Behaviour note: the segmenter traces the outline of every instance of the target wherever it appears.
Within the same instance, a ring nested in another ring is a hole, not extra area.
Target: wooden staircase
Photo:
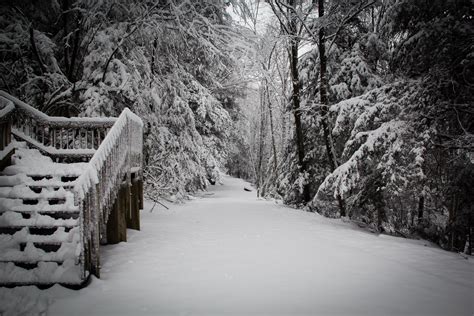
[[[9,165],[0,172],[0,286],[31,285],[49,285],[58,283],[70,286],[81,286],[87,281],[91,273],[100,276],[100,244],[126,241],[126,228],[139,229],[139,211],[143,206],[141,155],[142,124],[140,119],[127,109],[116,119],[90,119],[49,117],[0,90],[0,109],[15,106],[13,117],[10,110],[11,133],[21,142],[13,142],[15,149]]]

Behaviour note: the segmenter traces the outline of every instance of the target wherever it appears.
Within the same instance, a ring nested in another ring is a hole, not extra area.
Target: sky
[[[276,23],[276,19],[274,18],[273,14],[269,5],[263,1],[257,1],[247,1],[249,4],[249,7],[253,15],[258,9],[256,28],[257,34],[262,35],[265,33],[265,29],[268,24],[272,23]],[[239,13],[240,9],[233,6],[229,6],[227,10],[228,13],[237,24],[246,27],[253,30],[254,28],[253,24],[251,19],[243,19]],[[253,5],[250,4],[253,2]]]

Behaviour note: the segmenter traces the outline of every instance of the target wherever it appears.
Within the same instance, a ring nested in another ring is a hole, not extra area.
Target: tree
[[[302,33],[302,26],[299,22],[299,18],[297,10],[299,10],[302,4],[298,4],[296,0],[289,0],[285,2],[277,1],[268,1],[274,13],[278,18],[282,32],[285,34],[288,40],[288,50],[289,66],[291,77],[291,81],[292,91],[291,95],[292,105],[292,110],[294,118],[295,136],[295,142],[300,176],[305,177],[307,172],[307,164],[305,160],[306,153],[302,119],[301,104],[301,87],[299,71],[299,53],[300,37]],[[310,192],[307,184],[305,182],[302,189],[302,195],[303,201],[308,202],[310,199]]]

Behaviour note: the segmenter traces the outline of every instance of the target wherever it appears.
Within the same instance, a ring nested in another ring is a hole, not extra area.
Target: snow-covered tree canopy
[[[246,54],[246,41],[231,25],[231,19],[227,12],[229,4],[219,0],[194,1],[182,0],[154,1],[125,1],[119,0],[89,1],[85,0],[65,1],[39,3],[27,1],[2,3],[0,17],[2,57],[1,62],[1,87],[50,114],[92,116],[117,116],[124,107],[129,107],[145,121],[145,171],[150,191],[164,197],[182,199],[188,192],[205,188],[209,182],[218,181],[220,167],[224,166],[234,130],[231,114],[237,110],[232,101],[239,93],[239,75],[236,70],[236,56]]]

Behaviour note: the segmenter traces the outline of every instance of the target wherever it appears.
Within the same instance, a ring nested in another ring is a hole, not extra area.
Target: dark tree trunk
[[[297,30],[296,17],[293,11],[289,10],[290,20],[289,27],[291,39],[290,56],[290,63],[292,82],[292,97],[293,111],[295,126],[296,146],[299,166],[301,175],[306,173],[307,167],[305,161],[305,153],[303,132],[300,107],[300,91],[301,89],[299,77],[298,62],[298,51],[299,41],[297,37]],[[308,185],[304,183],[303,190],[303,200],[307,202],[311,201]],[[287,3],[292,7],[296,6],[294,0],[291,0]]]
[[[264,143],[264,105],[265,99],[264,101],[265,95],[264,90],[261,90],[260,105],[260,121],[259,144],[259,151],[258,156],[257,173],[256,178],[257,176],[257,197],[263,196],[262,195],[262,183],[263,185],[262,176],[263,163]]]
[[[270,100],[270,94],[268,88],[268,83],[265,79],[265,89],[267,100],[267,104],[269,112],[270,128],[272,145],[273,157],[273,170],[276,175],[278,163],[277,158],[277,154],[275,137],[275,133],[273,121],[273,112]]]
[[[331,169],[333,171],[338,167],[338,163],[333,144],[331,132],[329,127],[328,116],[329,101],[328,92],[327,65],[325,29],[322,25],[319,30],[319,47],[320,69],[320,109],[321,121],[327,154]],[[337,198],[341,216],[346,216],[346,212],[345,201],[338,193]],[[318,0],[318,12],[320,19],[324,17],[324,0]]]
[[[68,18],[69,12],[68,13],[69,7],[69,0],[63,0],[62,3],[62,15],[63,27],[64,35],[67,36],[69,32],[68,24],[69,24]],[[68,44],[67,46],[65,42],[64,45],[64,60],[66,72],[66,74],[69,74],[70,70],[69,51],[70,49]]]
[[[424,196],[420,196],[419,198],[418,205],[418,221],[419,221],[423,218],[424,208]]]

